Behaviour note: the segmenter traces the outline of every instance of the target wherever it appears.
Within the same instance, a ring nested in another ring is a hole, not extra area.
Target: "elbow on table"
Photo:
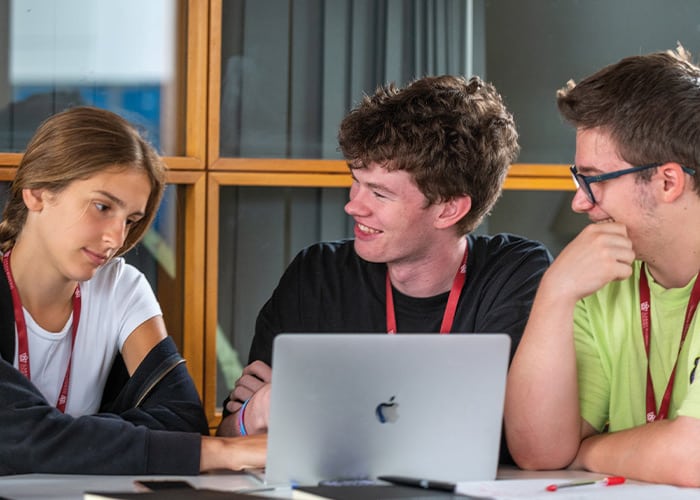
[[[517,466],[525,470],[552,470],[563,469],[569,466],[575,459],[578,447],[550,446],[545,448],[541,447],[529,446],[525,447],[509,446],[510,453]]]
[[[542,457],[537,456],[533,457],[512,457],[518,467],[524,470],[530,470],[534,471],[539,470],[555,470],[564,469],[568,467],[572,460],[561,459],[554,457]]]

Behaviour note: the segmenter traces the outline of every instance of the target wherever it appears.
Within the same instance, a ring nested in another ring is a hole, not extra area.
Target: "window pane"
[[[344,114],[366,93],[389,81],[403,84],[418,75],[448,73],[469,74],[469,49],[470,3],[465,0],[401,0],[392,2],[369,0],[264,0],[224,0],[222,18],[221,101],[220,156],[227,157],[316,158],[339,158],[336,140],[337,128]]]
[[[627,56],[675,48],[678,40],[696,56],[700,53],[700,31],[698,27],[700,4],[697,0],[675,0],[669,3],[655,0],[485,0],[485,44],[486,76],[501,92],[518,125],[522,150],[518,161],[524,163],[573,163],[575,131],[563,122],[556,108],[555,93],[570,79],[578,81],[601,68]]]
[[[344,188],[288,188],[223,186],[220,193],[217,365],[218,369],[217,390],[217,405],[225,398],[248,360],[248,354],[258,312],[270,296],[288,264],[301,249],[317,241],[342,239],[352,236],[352,221],[345,213],[343,208],[348,199],[348,190]]]
[[[116,112],[144,130],[147,137],[164,155],[176,155],[184,152],[184,145],[178,144],[179,129],[184,129],[184,123],[178,122],[183,104],[175,99],[181,97],[180,86],[184,80],[177,70],[184,67],[184,55],[178,52],[177,31],[180,1],[174,0],[123,0],[116,2],[105,0],[65,0],[48,2],[39,0],[0,0],[0,63],[6,60],[8,64],[0,64],[0,151],[21,152],[40,122],[50,115],[74,105],[93,105]]]
[[[479,232],[483,232],[491,234],[505,232],[519,234],[544,243],[553,255],[557,255],[589,222],[587,215],[573,212],[570,206],[574,191],[548,191],[510,190],[504,192],[489,216],[479,228]]]

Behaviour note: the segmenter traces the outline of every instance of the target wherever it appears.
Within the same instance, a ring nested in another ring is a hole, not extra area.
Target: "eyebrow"
[[[385,192],[392,195],[396,195],[397,193],[383,184],[373,183],[372,184],[371,182],[366,184],[370,189]]]
[[[589,166],[582,166],[575,164],[577,170],[580,174],[589,176],[592,175],[597,175],[603,173],[601,170],[595,167]]]
[[[107,198],[113,202],[113,203],[121,208],[125,208],[126,206],[125,202],[121,199],[117,197],[109,192],[101,190],[96,190],[95,193],[99,194]],[[136,211],[129,215],[134,215],[144,217],[145,213],[141,211]]]

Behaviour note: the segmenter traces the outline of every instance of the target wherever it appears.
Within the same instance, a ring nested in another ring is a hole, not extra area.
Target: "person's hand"
[[[268,428],[270,401],[270,395],[271,383],[265,383],[249,398],[245,408],[243,417],[246,433],[251,435],[255,434],[266,433]],[[238,417],[238,413],[235,415]]]
[[[588,225],[570,244],[566,246],[552,264],[543,278],[543,283],[553,284],[557,294],[563,299],[567,298],[576,301],[593,293],[611,281],[627,279],[632,273],[632,265],[635,254],[625,226],[616,222],[602,222]]]
[[[266,384],[270,384],[272,373],[270,366],[263,362],[258,360],[250,364],[244,368],[242,374],[236,382],[230,396],[230,400],[227,406],[227,410],[234,414],[239,409],[244,402],[248,400]]]
[[[269,414],[271,369],[268,365],[261,361],[256,361],[244,368],[242,375],[236,382],[230,396],[230,400],[225,408],[232,413],[222,420],[217,429],[216,436],[240,436],[240,412],[243,404],[247,401],[243,417],[243,423],[246,433],[251,435],[267,432]]]
[[[239,470],[265,467],[266,460],[267,438],[266,433],[254,436],[238,437],[219,437],[203,436],[201,447],[200,472],[222,469]]]

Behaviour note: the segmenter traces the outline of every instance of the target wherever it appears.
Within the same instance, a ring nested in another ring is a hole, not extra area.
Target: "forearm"
[[[264,467],[266,458],[267,436],[263,435],[227,438],[221,437],[202,437],[201,447],[200,470],[202,472],[220,469],[239,470]]]
[[[522,339],[509,370],[504,418],[508,446],[515,460],[522,468],[543,469],[565,468],[575,457],[580,442],[581,424],[579,409],[575,352],[573,336],[573,312],[576,300],[563,298],[552,282],[548,284],[546,274],[537,295]]]
[[[619,432],[598,434],[590,437],[583,441],[573,466],[591,471],[624,476],[631,479],[693,487],[700,487],[700,420],[690,417],[679,417],[674,420],[664,420]]]

